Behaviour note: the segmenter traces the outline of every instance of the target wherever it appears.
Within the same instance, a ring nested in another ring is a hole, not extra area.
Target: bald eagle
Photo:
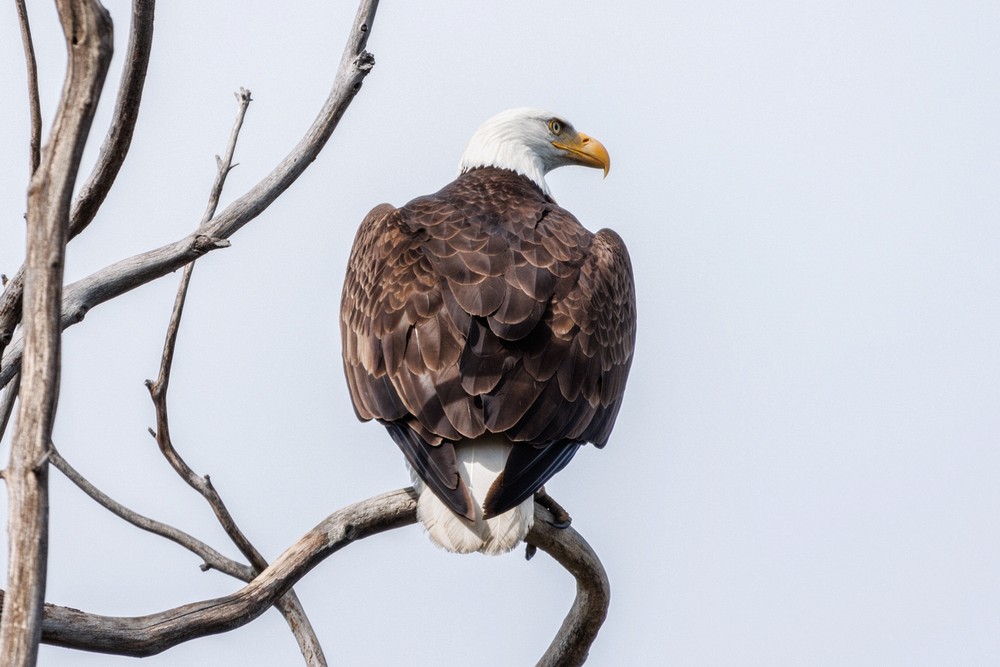
[[[636,328],[635,292],[630,259],[621,238],[608,228],[592,234],[553,199],[544,176],[557,166],[580,165],[609,171],[610,159],[604,146],[552,112],[520,107],[495,115],[476,131],[461,157],[459,177],[436,193],[417,198],[399,208],[381,203],[364,218],[351,251],[342,295],[341,320],[344,368],[357,417],[380,422],[403,452],[419,497],[417,514],[433,542],[452,552],[506,553],[524,539],[533,522],[533,495],[587,443],[605,446],[619,411],[633,354]]]

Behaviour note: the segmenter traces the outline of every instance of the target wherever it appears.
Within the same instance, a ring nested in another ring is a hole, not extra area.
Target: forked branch
[[[313,123],[293,150],[266,176],[245,194],[233,202],[206,224],[201,231],[170,244],[118,262],[66,287],[62,307],[62,326],[66,328],[81,321],[90,309],[135,288],[172,272],[207,252],[227,245],[229,237],[260,214],[303,173],[319,154],[374,64],[374,58],[365,49],[378,5],[378,0],[361,0],[331,92]],[[6,385],[20,367],[23,350],[23,339],[14,339],[0,362],[0,386]]]
[[[155,0],[133,0],[129,41],[112,121],[100,150],[98,159],[88,180],[80,189],[70,215],[69,234],[70,240],[85,229],[93,219],[113,184],[128,152],[136,123],[151,50]],[[23,265],[5,287],[0,300],[0,358],[12,337],[21,317],[24,271]],[[40,115],[34,57],[27,17],[23,0],[17,0],[18,12],[25,44],[32,123],[31,139],[33,172],[37,166],[36,146],[40,139]]]
[[[254,576],[268,566],[266,560],[241,530],[207,475],[201,476],[194,472],[175,448],[170,436],[167,406],[167,392],[178,332],[194,263],[190,262],[184,267],[168,326],[157,381],[146,381],[155,408],[157,429],[151,432],[161,452],[176,473],[208,502],[222,528],[251,564],[249,570]],[[326,667],[327,663],[319,640],[295,592],[290,590],[275,603],[293,633],[308,667]],[[238,110],[225,153],[222,157],[216,156],[217,172],[211,188],[205,213],[199,227],[203,226],[214,216],[227,176],[234,166],[233,157],[247,110],[252,99],[250,92],[242,87],[236,95]]]
[[[174,542],[200,557],[203,561],[202,569],[214,569],[246,582],[253,579],[255,572],[246,565],[228,558],[198,539],[172,526],[145,516],[134,511],[118,502],[100,490],[81,474],[52,446],[50,450],[50,463],[93,500],[120,518],[136,527]]]

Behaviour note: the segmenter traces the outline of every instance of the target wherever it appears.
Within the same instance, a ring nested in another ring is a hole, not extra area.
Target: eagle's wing
[[[456,513],[473,518],[475,513],[469,492],[459,475],[453,445],[442,438],[457,439],[461,436],[445,415],[448,387],[444,381],[454,372],[464,340],[444,309],[438,278],[420,250],[425,237],[404,224],[399,210],[385,203],[372,210],[361,224],[350,255],[341,302],[341,329],[345,372],[356,413],[361,420],[377,419],[385,425],[414,470]]]
[[[635,291],[631,263],[623,242],[615,232],[605,229],[595,234],[574,281],[566,292],[555,294],[543,324],[530,338],[518,374],[536,397],[505,433],[513,439],[537,443],[543,446],[515,448],[502,474],[491,489],[485,503],[487,514],[495,515],[515,506],[536,491],[553,475],[568,463],[581,443],[590,442],[601,448],[606,444],[619,410],[634,351],[636,328]],[[496,400],[498,414],[504,409],[502,396],[490,396],[483,402],[486,409]]]

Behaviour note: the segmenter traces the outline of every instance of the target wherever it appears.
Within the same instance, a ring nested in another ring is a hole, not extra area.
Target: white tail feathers
[[[469,488],[475,506],[476,518],[474,522],[455,515],[411,470],[411,476],[418,494],[417,516],[433,542],[448,551],[459,553],[479,552],[490,555],[499,555],[510,551],[522,541],[533,524],[534,502],[531,496],[516,507],[494,518],[484,520],[482,505],[492,484],[503,469],[513,444],[501,435],[491,435],[473,440],[456,443],[455,449],[460,475]]]

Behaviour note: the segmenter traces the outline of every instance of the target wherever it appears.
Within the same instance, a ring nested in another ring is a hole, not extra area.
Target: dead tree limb
[[[154,655],[183,642],[243,626],[256,618],[312,569],[330,555],[356,541],[384,531],[412,524],[416,519],[416,496],[412,489],[401,489],[351,505],[333,513],[290,547],[245,587],[228,596],[186,605],[162,612],[140,617],[107,617],[47,604],[42,638],[46,643],[83,650],[138,657]]]
[[[607,615],[610,599],[610,584],[606,573],[597,555],[583,537],[571,527],[558,528],[553,525],[554,519],[551,513],[536,503],[535,523],[526,540],[530,544],[548,553],[576,578],[577,592],[574,602],[557,635],[540,661],[537,667],[576,667],[585,663],[592,645]]]
[[[20,376],[18,374],[11,383],[5,388],[0,391],[0,440],[4,435],[18,395],[20,382],[19,381]]]
[[[96,487],[63,458],[53,445],[50,450],[50,463],[82,491],[103,507],[127,522],[136,527],[174,542],[201,558],[203,562],[202,570],[213,569],[246,582],[252,580],[255,574],[251,568],[225,556],[200,540],[174,527],[140,514],[116,501]]]
[[[47,454],[57,402],[60,364],[61,309],[63,270],[71,197],[82,154],[112,54],[112,23],[106,11],[96,0],[60,0],[57,4],[69,54],[67,77],[53,127],[38,168],[34,171],[28,193],[28,234],[23,313],[25,350],[19,406],[9,465],[5,473],[9,497],[8,527],[9,537],[8,592],[0,628],[0,653],[8,666],[35,665],[41,629],[47,557],[48,502],[47,485]]]
[[[30,124],[29,147],[29,178],[34,175],[40,163],[41,141],[41,116],[38,86],[37,66],[27,10],[24,0],[15,0],[25,56]],[[11,281],[3,277],[3,291],[0,295],[0,360],[21,317],[23,294],[23,278],[24,268],[22,264]],[[17,393],[16,387],[7,396],[12,405]],[[0,427],[0,437],[4,435],[6,423],[6,418]]]
[[[245,194],[234,201],[196,233],[170,244],[120,261],[66,287],[63,305],[63,328],[81,321],[90,309],[135,288],[172,272],[207,252],[228,245],[228,238],[260,214],[303,173],[319,154],[374,64],[374,58],[365,49],[378,5],[378,0],[362,0],[357,14],[331,91],[319,114],[295,148],[266,176]],[[0,386],[6,385],[20,367],[23,351],[23,339],[15,339],[6,351],[0,364]]]
[[[151,432],[165,458],[177,474],[206,500],[226,534],[249,561],[251,571],[254,576],[268,566],[266,560],[241,530],[208,476],[197,475],[184,460],[174,446],[170,436],[167,403],[167,392],[180,322],[194,265],[192,261],[184,267],[168,326],[157,381],[146,381],[155,408],[157,424],[156,430]],[[293,634],[308,667],[326,667],[327,662],[318,638],[295,592],[290,589],[275,605],[282,614]],[[250,92],[242,87],[236,95],[239,107],[226,150],[222,157],[216,156],[217,173],[209,195],[207,207],[200,226],[205,224],[214,216],[227,176],[234,166],[232,161],[245,115],[252,99]]]
[[[155,0],[133,0],[128,44],[112,119],[100,149],[97,161],[88,179],[80,189],[73,206],[70,219],[69,235],[72,239],[85,229],[95,217],[115,181],[129,151],[140,107],[151,52],[155,10]]]
[[[30,154],[29,175],[34,173],[40,164],[41,137],[41,122],[40,101],[38,87],[37,66],[31,34],[29,20],[24,0],[15,0],[16,9],[24,48],[27,78],[30,124],[29,150]]]
[[[109,617],[51,604],[45,606],[42,641],[46,643],[75,649],[137,657],[154,655],[186,641],[234,629],[252,621],[323,560],[351,543],[385,531],[416,523],[416,494],[411,487],[376,496],[336,511],[299,539],[245,587],[228,596],[190,604],[142,617]],[[545,667],[569,667],[583,664],[605,616],[610,595],[604,570],[586,541],[572,528],[558,529],[549,524],[553,516],[536,503],[534,525],[526,540],[549,554],[576,578],[577,597],[561,629],[539,664]]]
[[[117,176],[129,149],[138,115],[151,50],[155,4],[155,0],[133,0],[128,46],[111,123],[100,150],[98,159],[87,181],[80,189],[70,215],[69,238],[73,238],[86,228],[95,216]],[[21,317],[24,271],[23,265],[5,287],[0,300],[0,358],[12,337]],[[32,147],[36,139],[35,117],[37,113],[40,126],[40,112],[38,108],[37,80],[26,12],[22,21],[22,35],[26,34],[25,47],[29,76],[29,98],[32,108]],[[23,0],[18,0],[19,19],[22,13]],[[40,137],[40,127],[36,131]]]
[[[203,559],[202,570],[213,569],[248,583],[253,580],[257,573],[253,568],[226,557],[205,543],[177,528],[142,515],[114,500],[91,483],[65,460],[53,446],[50,451],[50,462],[72,482],[96,502],[132,525],[172,541]],[[291,590],[274,604],[291,628],[307,664],[317,666],[326,664],[319,642],[296,596]]]

